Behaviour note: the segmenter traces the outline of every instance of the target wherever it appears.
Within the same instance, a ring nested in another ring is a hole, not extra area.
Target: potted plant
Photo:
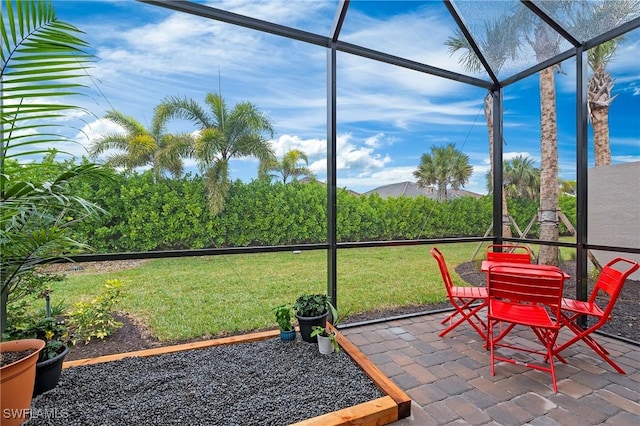
[[[312,327],[317,326],[324,327],[326,323],[326,319],[329,313],[329,309],[330,301],[328,296],[323,294],[301,294],[296,300],[293,306],[299,326],[302,339],[306,342],[313,343],[317,343],[317,336],[310,336],[313,330]]]
[[[276,319],[280,329],[280,337],[282,341],[291,341],[295,340],[296,334],[294,327],[292,323],[291,316],[292,306],[289,304],[283,304],[273,308]]]
[[[22,339],[12,341],[0,342],[0,408],[2,415],[2,426],[17,426],[26,421],[29,413],[34,385],[36,364],[38,356],[45,344],[41,339]]]
[[[52,313],[50,302],[51,289],[43,289],[38,296],[45,299],[44,315],[27,311],[28,304],[23,301],[10,304],[8,308],[9,319],[7,327],[2,334],[2,340],[39,339],[45,343],[38,356],[36,366],[35,385],[33,391],[33,397],[52,389],[57,385],[61,374],[63,361],[73,343],[65,319],[62,315],[62,304],[58,305]],[[29,275],[30,280],[37,284],[32,284],[32,288],[37,288],[38,285],[52,280],[61,279],[61,277],[47,274],[33,274]]]
[[[311,337],[316,337],[317,339],[319,352],[323,354],[329,354],[335,352],[339,352],[339,346],[336,338],[335,331],[329,331],[325,325],[323,326],[312,326]],[[336,326],[339,321],[337,310],[329,301],[328,303],[328,307],[332,317],[333,325]]]

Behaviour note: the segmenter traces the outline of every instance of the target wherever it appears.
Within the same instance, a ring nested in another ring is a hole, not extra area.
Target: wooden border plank
[[[376,425],[385,425],[399,420],[397,416],[398,412],[396,403],[391,397],[387,396],[380,398],[340,410],[298,422],[289,426],[353,426]]]
[[[269,331],[233,336],[217,339],[156,348],[118,354],[108,355],[92,358],[63,362],[63,368],[67,368],[85,365],[95,364],[113,361],[129,357],[143,357],[159,355],[182,351],[206,348],[216,346],[239,343],[245,343],[268,339],[279,335],[279,330],[269,330]]]
[[[403,390],[394,383],[351,342],[335,328],[328,324],[328,327],[336,332],[336,338],[341,347],[347,352],[357,365],[359,365],[363,370],[380,389],[384,393],[394,400],[398,407],[398,417],[399,419],[411,416],[411,400],[409,396],[405,394]]]

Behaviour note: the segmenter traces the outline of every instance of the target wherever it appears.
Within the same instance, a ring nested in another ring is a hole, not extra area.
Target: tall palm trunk
[[[588,99],[589,97],[590,116],[592,123],[594,134],[594,146],[595,166],[611,165],[611,154],[609,136],[609,125],[608,123],[609,109],[614,97],[610,96],[613,85],[613,81],[610,74],[604,70],[604,66],[599,66],[594,72],[589,82]]]
[[[559,236],[558,227],[558,161],[557,138],[557,119],[554,70],[552,66],[540,71],[541,119],[541,165],[540,188],[540,240],[557,241]],[[539,263],[546,265],[558,265],[558,246],[541,245],[539,252]]]
[[[493,176],[494,164],[493,160],[494,146],[494,135],[493,112],[493,99],[490,93],[488,93],[484,100],[484,109],[485,117],[489,134],[489,149],[491,182],[493,182]],[[502,237],[512,237],[506,195],[504,189],[502,192]]]

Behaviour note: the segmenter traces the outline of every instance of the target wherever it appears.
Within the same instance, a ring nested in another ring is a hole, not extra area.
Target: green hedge
[[[320,242],[326,242],[326,186],[320,183],[270,183],[262,181],[243,182],[237,181],[232,184],[223,212],[217,217],[210,215],[202,179],[197,176],[187,176],[181,179],[154,181],[151,173],[135,174],[119,174],[115,173],[112,181],[88,182],[77,188],[80,195],[103,206],[110,214],[98,222],[84,222],[78,228],[78,237],[89,242],[97,252],[116,252],[260,245],[279,245]],[[403,197],[383,199],[377,194],[357,196],[342,188],[337,195],[337,236],[339,241],[409,240],[423,238],[482,236],[491,224],[492,200],[487,196],[479,198],[465,197],[442,203],[423,197]],[[509,209],[522,230],[537,212],[538,203],[530,200],[509,200]],[[567,216],[575,223],[575,198],[561,197],[560,205]],[[538,227],[535,223],[527,237],[537,238]]]

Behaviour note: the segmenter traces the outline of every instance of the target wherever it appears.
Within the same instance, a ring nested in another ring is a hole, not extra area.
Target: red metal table
[[[507,267],[511,266],[515,268],[521,267],[524,265],[530,268],[534,268],[542,275],[540,276],[545,276],[545,272],[552,271],[557,271],[556,267],[547,265],[528,264],[493,261],[483,260],[481,266],[481,271],[488,272],[490,267],[496,265]],[[566,272],[562,271],[565,280],[571,278]]]

